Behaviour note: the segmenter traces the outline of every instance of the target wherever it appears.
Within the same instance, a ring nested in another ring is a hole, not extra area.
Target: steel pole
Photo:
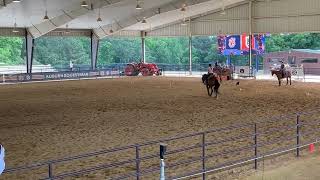
[[[190,33],[189,38],[189,75],[192,75],[192,36]]]
[[[252,76],[252,1],[249,1],[249,69]]]
[[[160,180],[165,180],[165,166],[164,159],[161,159],[160,164]]]

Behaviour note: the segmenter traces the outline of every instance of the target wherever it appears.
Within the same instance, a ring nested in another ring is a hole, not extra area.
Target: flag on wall
[[[241,35],[220,35],[217,37],[218,47],[218,53],[224,55],[248,55],[249,53],[250,37],[245,34],[245,33]],[[254,34],[256,35],[252,35],[251,41],[252,53],[253,54],[263,54],[265,49],[265,35],[263,34]]]
[[[241,35],[241,50],[243,50],[248,51],[249,49],[250,36],[247,36],[245,33]],[[255,39],[253,38],[251,38],[251,48],[254,49],[255,49]]]
[[[240,36],[238,35],[234,35],[232,36],[227,36],[226,39],[226,49],[240,49]]]

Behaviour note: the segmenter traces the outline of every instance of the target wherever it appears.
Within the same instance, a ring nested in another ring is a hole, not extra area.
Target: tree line
[[[68,67],[70,59],[76,65],[90,65],[91,60],[90,49],[90,38],[86,37],[41,37],[35,40],[34,55],[34,60],[33,64],[49,64],[57,68]],[[148,37],[146,40],[146,60],[149,62],[171,64],[189,64],[189,37]],[[114,63],[124,63],[138,61],[141,59],[141,39],[137,37],[111,37],[100,40],[97,66],[102,66]],[[281,34],[271,35],[266,38],[266,52],[282,51],[292,49],[320,49],[320,33],[302,33],[300,34]],[[193,63],[197,64],[202,63],[208,63],[214,61],[224,62],[226,57],[219,55],[217,49],[217,42],[215,36],[197,36],[192,38],[192,53]],[[25,64],[25,42],[24,38],[18,37],[0,37],[0,65],[16,65]],[[235,61],[241,60],[245,61],[249,57],[238,56],[231,58]]]

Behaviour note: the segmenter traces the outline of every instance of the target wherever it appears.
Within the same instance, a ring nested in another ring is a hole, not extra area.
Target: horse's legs
[[[218,89],[214,88],[215,96],[216,99],[218,95]]]
[[[281,79],[278,79],[279,82],[279,86],[281,86]]]
[[[287,84],[285,85],[288,85],[288,76],[287,79]]]
[[[291,76],[290,78],[290,86],[291,84]]]
[[[207,86],[207,92],[210,97],[209,89],[209,85],[207,83],[206,88]]]

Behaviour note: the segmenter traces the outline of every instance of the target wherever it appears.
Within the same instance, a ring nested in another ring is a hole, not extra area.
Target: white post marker
[[[161,159],[160,166],[160,180],[165,180],[165,166],[164,159]]]
[[[4,159],[5,155],[5,151],[4,147],[0,144],[0,176],[2,174],[5,168],[5,164]]]
[[[162,143],[160,145],[160,180],[165,180],[165,169],[164,156],[166,152],[166,149],[167,145]]]

